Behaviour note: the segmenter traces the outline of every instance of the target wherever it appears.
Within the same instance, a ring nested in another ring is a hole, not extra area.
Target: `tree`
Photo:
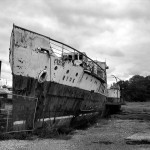
[[[145,77],[138,75],[136,75],[134,76],[128,80],[126,81],[119,81],[118,84],[120,85],[122,92],[122,97],[127,101],[145,101],[150,100],[150,76]]]

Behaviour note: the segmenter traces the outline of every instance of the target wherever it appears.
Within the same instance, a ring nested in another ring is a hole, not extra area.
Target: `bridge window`
[[[63,60],[67,60],[68,58],[68,56],[67,55],[63,55]]]
[[[72,55],[69,55],[68,58],[70,60],[72,60]]]
[[[83,59],[83,55],[80,54],[79,56],[79,60],[82,60]]]
[[[74,59],[77,60],[78,60],[78,55],[76,55],[78,54],[74,55]]]

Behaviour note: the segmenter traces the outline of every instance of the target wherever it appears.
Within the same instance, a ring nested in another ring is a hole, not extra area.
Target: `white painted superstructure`
[[[111,88],[112,89],[108,89],[108,97],[111,98],[120,98],[120,90],[119,89]]]
[[[41,76],[41,83],[43,80],[54,82],[61,84],[79,88],[94,92],[99,93],[106,95],[106,72],[107,67],[105,62],[102,63],[98,61],[94,63],[90,61],[86,60],[86,55],[83,53],[83,56],[79,55],[81,53],[70,52],[72,49],[68,49],[67,53],[65,52],[65,48],[60,45],[57,45],[47,37],[27,31],[25,31],[19,28],[14,28],[12,34],[10,47],[11,47],[10,55],[12,55],[10,61],[12,69],[13,74],[38,79],[38,81]],[[63,60],[65,56],[72,57],[70,60]],[[89,67],[87,70],[80,64],[83,64]],[[89,69],[90,70],[94,69],[93,70],[94,77]],[[84,57],[81,60],[80,57]],[[74,57],[78,57],[77,59]],[[45,72],[45,74],[41,75]],[[15,51],[12,50],[15,49]]]

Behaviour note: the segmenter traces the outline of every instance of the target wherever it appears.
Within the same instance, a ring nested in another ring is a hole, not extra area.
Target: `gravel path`
[[[0,141],[0,150],[131,150],[135,149],[137,150],[150,149],[150,145],[129,145],[125,143],[125,138],[135,133],[140,132],[145,132],[149,131],[150,123],[150,122],[144,122],[137,120],[121,120],[114,119],[110,120],[102,120],[98,121],[98,123],[91,127],[85,130],[76,130],[75,132],[70,139],[66,140],[54,139],[39,139],[27,141],[28,140],[12,140]]]

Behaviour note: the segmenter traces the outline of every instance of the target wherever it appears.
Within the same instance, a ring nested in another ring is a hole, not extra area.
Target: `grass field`
[[[0,150],[10,149],[13,150],[146,150],[150,149],[150,145],[148,144],[127,144],[125,138],[132,135],[136,133],[139,133],[150,132],[150,118],[149,120],[146,116],[146,120],[143,116],[137,118],[135,117],[129,117],[132,116],[149,115],[150,113],[150,102],[142,103],[127,103],[126,105],[122,106],[122,110],[121,114],[113,115],[109,118],[105,119],[98,119],[96,123],[88,127],[81,130],[82,129],[75,130],[68,135],[62,135],[62,134],[57,138],[43,138],[33,137],[32,140],[10,140],[0,141]]]

